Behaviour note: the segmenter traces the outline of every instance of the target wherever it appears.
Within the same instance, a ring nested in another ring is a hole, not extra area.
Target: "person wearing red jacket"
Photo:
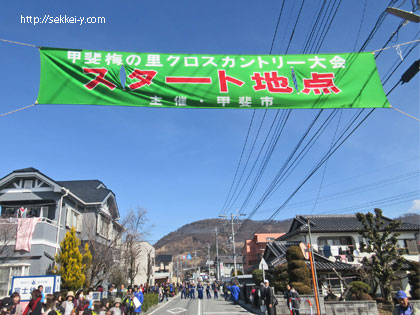
[[[37,289],[36,289],[32,291],[31,295],[31,299],[27,306],[22,314],[23,315],[28,315],[29,311],[31,312],[31,315],[42,315],[42,302],[41,304],[42,295],[41,291]]]

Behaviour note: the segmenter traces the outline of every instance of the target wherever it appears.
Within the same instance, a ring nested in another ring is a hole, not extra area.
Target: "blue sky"
[[[217,217],[227,196],[251,120],[253,110],[169,109],[65,105],[39,105],[0,119],[1,148],[0,163],[0,177],[14,170],[32,166],[56,180],[101,179],[116,195],[121,215],[131,208],[140,206],[148,209],[150,221],[154,226],[148,239],[153,242],[184,224],[200,219]],[[41,46],[101,50],[170,53],[227,54],[269,54],[282,1],[214,1],[210,2],[188,1],[71,1],[16,1],[4,1],[0,13],[0,38]],[[407,212],[420,210],[419,180],[419,123],[391,109],[377,109],[329,160],[326,168],[322,167],[289,203],[309,202],[280,212],[276,219],[290,218],[297,214],[365,211],[380,206],[387,216],[394,217]],[[37,96],[40,72],[38,49],[0,42],[0,65],[2,76],[0,88],[0,114],[32,104]],[[359,50],[388,1],[343,1],[319,53],[350,52]],[[257,212],[255,219],[266,219],[281,205],[329,146],[337,128],[341,130],[354,113],[354,109],[345,109],[339,114],[289,178]],[[260,197],[318,110],[293,110],[250,206]],[[388,97],[392,105],[419,118],[419,75],[398,88]],[[288,0],[273,47],[273,55],[285,53],[301,2]],[[302,52],[315,13],[322,1],[306,1],[288,53],[297,54]],[[21,16],[45,16],[43,14],[106,18],[106,24],[75,25],[71,24],[21,24]],[[370,51],[381,48],[400,23],[399,18],[388,15],[365,50]],[[393,47],[383,52],[377,60],[379,74],[383,80],[391,67],[400,58]],[[387,46],[413,41],[420,27],[409,22]],[[420,54],[417,46],[383,88],[387,92]],[[397,1],[395,6],[411,11],[411,1]],[[242,204],[242,195],[227,212],[233,211]],[[266,122],[257,143],[261,143],[268,129]],[[264,111],[256,111],[255,122],[259,124]],[[277,111],[269,110],[266,118],[270,123]],[[395,201],[379,201],[396,195]],[[404,199],[401,195],[416,191]],[[257,128],[253,128],[250,135],[255,136]],[[320,190],[318,203],[313,202]],[[354,191],[346,195],[338,194]]]

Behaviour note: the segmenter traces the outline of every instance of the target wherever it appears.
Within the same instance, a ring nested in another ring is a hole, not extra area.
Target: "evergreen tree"
[[[88,288],[91,287],[90,278],[89,273],[91,273],[91,269],[92,261],[93,258],[89,248],[89,244],[90,243],[86,242],[83,250],[82,261],[83,270],[82,271],[85,276],[85,279],[84,288]]]
[[[392,304],[391,282],[398,277],[396,275],[401,268],[404,260],[397,247],[397,238],[400,234],[394,231],[401,226],[401,221],[395,220],[390,222],[382,216],[382,209],[374,208],[375,214],[369,213],[366,214],[358,213],[356,215],[358,219],[362,224],[363,228],[359,233],[367,240],[367,244],[362,243],[360,250],[371,255],[369,259],[364,256],[362,263],[367,270],[377,279],[381,289],[382,295],[386,302]]]
[[[301,294],[309,294],[312,292],[311,287],[310,271],[304,260],[302,252],[299,246],[290,246],[286,252],[287,263],[288,269],[289,279],[293,287]]]
[[[408,277],[410,286],[411,287],[410,292],[411,298],[416,300],[420,299],[420,263],[413,261],[409,263],[411,268],[410,267],[410,272]]]
[[[62,286],[64,289],[71,290],[76,290],[82,287],[85,283],[86,276],[85,273],[87,269],[87,263],[89,260],[90,251],[87,245],[84,258],[79,248],[80,242],[76,235],[76,231],[73,226],[71,230],[66,233],[65,237],[60,244],[60,250],[55,258],[55,262],[59,265],[54,267],[56,273],[61,276]],[[85,264],[84,260],[85,257]]]

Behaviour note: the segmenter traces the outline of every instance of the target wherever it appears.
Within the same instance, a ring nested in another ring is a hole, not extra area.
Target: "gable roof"
[[[69,181],[57,181],[58,184],[68,189],[77,196],[81,199],[87,203],[96,203],[103,202],[105,199],[112,191],[106,188],[102,188],[102,186],[105,187],[105,186],[101,181],[97,180],[73,180]]]
[[[293,221],[288,232],[276,240],[280,241],[285,240],[294,235],[301,233],[308,233],[308,228],[307,224],[309,219],[312,234],[313,233],[334,232],[357,232],[363,229],[363,225],[357,218],[355,214],[349,215],[297,215]],[[420,225],[403,222],[401,226],[396,231],[417,231],[420,229]],[[394,220],[384,217],[385,222],[391,223]]]
[[[101,203],[105,201],[110,194],[111,194],[115,197],[114,193],[104,185],[101,181],[97,180],[82,180],[60,181],[56,181],[47,176],[35,168],[29,167],[12,171],[11,173],[0,179],[0,182],[4,180],[8,181],[9,179],[13,178],[13,175],[16,174],[15,176],[20,177],[28,175],[29,176],[40,176],[44,178],[44,180],[48,180],[58,189],[54,192],[59,192],[61,188],[65,188],[69,190],[75,197],[79,198],[82,202],[87,203]],[[119,217],[118,213],[115,214]]]
[[[275,241],[267,244],[267,248],[264,255],[264,258],[269,265],[273,267],[287,263],[286,254],[287,249],[291,246],[299,246],[299,242],[285,242]],[[350,270],[354,270],[355,268],[353,265],[345,263],[339,261],[333,262],[321,255],[314,251],[315,260],[315,264],[316,270],[321,271],[331,271],[334,269],[339,271]],[[305,262],[310,269],[310,263],[307,259]]]

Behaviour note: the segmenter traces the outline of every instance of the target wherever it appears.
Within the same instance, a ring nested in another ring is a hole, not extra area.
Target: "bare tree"
[[[141,261],[140,257],[144,254],[143,251],[146,251],[147,259],[146,275],[150,278],[149,271],[151,275],[149,264],[149,254],[147,250],[142,248],[141,243],[148,234],[150,228],[147,224],[148,221],[147,216],[147,210],[138,206],[136,209],[130,209],[123,221],[123,225],[125,229],[123,239],[123,258],[127,271],[127,277],[130,283],[133,284],[135,278],[138,274],[140,270],[140,265]]]
[[[13,255],[14,251],[14,243],[16,239],[17,227],[17,219],[4,216],[0,217],[0,256],[3,260]]]
[[[85,220],[84,225],[85,226],[84,230],[86,234],[82,243],[83,246],[87,241],[92,255],[92,261],[90,270],[87,273],[88,280],[87,282],[90,286],[95,287],[102,284],[105,280],[109,279],[112,272],[115,266],[120,265],[120,256],[121,241],[124,231],[123,226],[115,224],[116,228],[108,231],[105,236],[97,232],[97,227],[87,220]]]
[[[84,229],[85,233],[84,242],[88,242],[92,257],[91,269],[88,273],[90,286],[95,287],[110,279],[114,271],[118,269],[125,271],[127,279],[132,283],[140,270],[139,264],[142,252],[140,243],[143,239],[150,227],[147,223],[147,210],[138,206],[136,209],[130,209],[127,215],[122,219],[120,223],[110,221],[106,224],[112,224],[117,229],[105,228],[103,232],[98,231],[98,227],[88,220],[84,220]]]

